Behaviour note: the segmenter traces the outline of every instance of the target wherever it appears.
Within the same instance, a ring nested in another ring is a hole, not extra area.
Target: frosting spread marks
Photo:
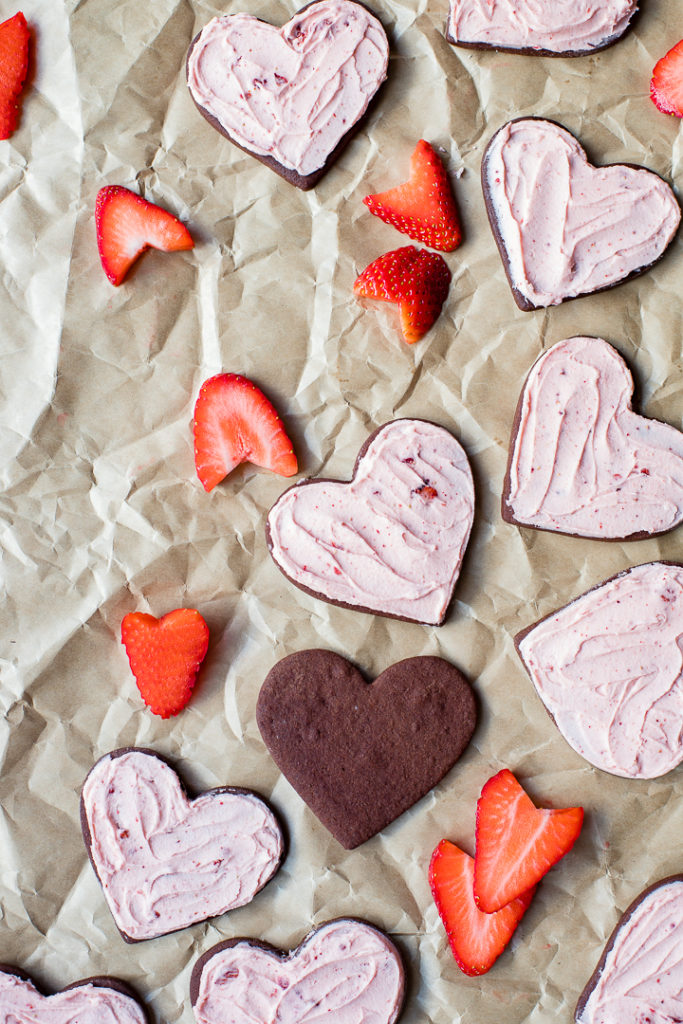
[[[661,881],[641,895],[625,913],[616,928],[594,975],[579,1001],[575,1018],[577,1024],[641,1024],[678,1024],[683,1018],[683,875]]]
[[[381,614],[438,625],[445,616],[471,530],[474,511],[474,492],[471,470],[463,448],[446,429],[425,421],[404,419],[391,422],[378,430],[359,455],[352,481],[306,481],[286,491],[268,514],[269,549],[277,565],[294,583],[324,599]]]
[[[530,50],[552,55],[581,55],[608,46],[624,34],[638,6],[638,0],[451,0],[448,28],[450,42],[510,50]]]
[[[270,156],[283,166],[305,176],[321,168],[344,135],[351,130],[386,77],[388,62],[388,41],[381,23],[361,5],[347,0],[315,0],[280,29],[245,14],[223,15],[211,20],[196,39],[187,61],[188,86],[195,102],[218,121],[227,134],[242,147],[256,154]]]
[[[192,800],[187,798],[174,771],[151,752],[133,749],[104,756],[90,771],[82,791],[82,814],[86,844],[112,914],[124,938],[135,941],[166,934],[248,903],[276,872],[283,853],[282,831],[271,809],[255,794],[245,790],[213,789]]]
[[[635,567],[603,583],[540,622],[517,638],[518,651],[540,696],[559,729],[574,750],[599,769],[621,777],[647,779],[659,777],[676,767],[683,759],[683,565],[654,562]]]
[[[634,383],[626,364],[614,348],[601,338],[573,337],[555,345],[537,360],[528,376],[519,403],[504,494],[503,518],[518,524],[585,537],[623,539],[666,532],[683,521],[683,434],[672,426],[635,414],[630,407]]]
[[[310,1024],[332,1020],[337,1024],[393,1024],[402,1008],[404,989],[404,972],[398,951],[386,935],[366,923],[350,919],[338,919],[325,924],[310,934],[298,948],[288,955],[245,939],[221,944],[208,952],[196,965],[191,984],[191,995],[197,1024],[251,1024],[255,1021],[276,1021],[280,1024]]]
[[[482,180],[490,222],[518,305],[525,310],[559,304],[564,300],[615,285],[656,262],[673,239],[681,219],[681,210],[671,188],[655,172],[622,164],[600,167],[591,165],[578,141],[559,125],[542,119],[530,118],[508,122],[492,137],[482,163]]]
[[[130,996],[112,987],[84,982],[49,996],[42,995],[29,980],[0,970],[0,1020],[5,1024],[104,1024],[146,1024],[147,1019],[143,1008]]]

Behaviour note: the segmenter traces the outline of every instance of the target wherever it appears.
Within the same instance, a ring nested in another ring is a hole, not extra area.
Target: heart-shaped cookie
[[[404,998],[404,972],[400,954],[387,935],[362,920],[343,918],[327,922],[309,934],[299,947],[289,954],[252,939],[232,939],[214,946],[196,963],[191,977],[190,994],[197,1024],[253,1024],[257,1021],[276,1021],[280,1024],[314,1024],[324,1019],[339,1024],[393,1024],[400,1012]]]
[[[660,258],[672,240],[680,222],[681,210],[671,187],[653,171],[625,164],[594,167],[576,139],[557,123],[537,118],[521,118],[505,124],[493,137],[486,150],[482,165],[482,182],[489,219],[516,302],[523,311],[555,305],[567,299],[609,288],[647,270]]]
[[[621,38],[628,28],[638,6],[638,0],[451,0],[447,32],[447,38],[451,43],[467,47],[552,56],[579,56],[610,46]]]
[[[640,894],[624,913],[613,932],[594,973],[579,1000],[575,1013],[575,1021],[579,1024],[678,1024],[683,1018],[683,874],[661,880]]]
[[[0,1020],[9,1024],[96,1024],[111,1021],[120,1024],[149,1024],[146,1011],[126,984],[114,977],[95,977],[82,980],[52,995],[43,995],[25,973],[5,965],[0,965]]]
[[[564,738],[586,760],[605,772],[628,778],[651,779],[667,773],[683,761],[683,673],[680,660],[683,647],[683,565],[655,561],[632,568],[608,580],[519,634],[514,642],[537,691]]]
[[[584,537],[627,540],[641,539],[673,529],[683,520],[683,434],[672,426],[635,414],[632,409],[633,379],[619,352],[601,338],[578,337],[560,341],[534,363],[520,397],[513,427],[502,505],[503,518],[510,523]]]
[[[81,816],[84,839],[94,868],[115,921],[124,939],[131,942],[156,937],[213,917],[248,903],[277,871],[284,852],[283,833],[274,814],[261,798],[251,791],[226,787],[210,790],[189,801],[175,772],[152,751],[127,747],[102,757],[91,770],[82,789]]]
[[[193,42],[187,58],[187,82],[195,105],[213,126],[235,144],[302,189],[312,188],[340,153],[388,73],[388,41],[382,25],[362,4],[348,0],[313,0],[280,29],[247,14],[222,15],[211,20]]]
[[[350,661],[329,651],[311,650],[290,655],[276,664],[265,680],[258,698],[256,717],[260,732],[277,765],[313,812],[345,848],[352,849],[388,825],[436,785],[457,761],[470,741],[476,722],[476,705],[472,689],[462,674],[445,660],[435,657],[414,657],[394,664],[369,685]]]
[[[371,435],[359,453],[352,481],[306,480],[286,491],[272,508],[267,519],[267,539],[271,555],[282,572],[302,590],[335,604],[391,617],[437,625],[443,622],[460,570],[474,515],[474,488],[468,459],[458,441],[445,429],[427,421],[404,419],[390,422]]]

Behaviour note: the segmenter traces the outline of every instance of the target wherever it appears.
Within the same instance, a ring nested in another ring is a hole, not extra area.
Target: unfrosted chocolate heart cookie
[[[576,1024],[680,1024],[683,1018],[683,875],[678,874],[661,880],[640,894],[624,913],[613,932],[594,973],[580,997],[575,1013]]]
[[[362,4],[346,0],[313,0],[280,29],[245,13],[215,16],[192,42],[187,61],[187,84],[197,108],[215,129],[299,188],[309,189],[319,180],[350,138],[387,74],[389,47],[382,24]]]
[[[259,730],[275,762],[312,811],[346,849],[354,848],[388,825],[436,785],[457,761],[470,741],[476,722],[476,706],[473,691],[463,675],[445,660],[435,657],[417,657],[397,662],[369,684],[349,661],[337,654],[319,649],[292,654],[276,664],[265,680],[258,698],[256,715]]]
[[[516,302],[523,311],[559,304],[564,300],[609,288],[641,273],[658,261],[676,233],[682,213],[671,187],[653,171],[621,163],[595,168],[574,136],[554,122],[538,118],[520,118],[505,124],[491,139],[482,162],[482,183],[489,219]]]
[[[190,994],[197,1024],[255,1024],[258,1020],[288,1024],[312,1024],[323,1019],[339,1024],[393,1024],[399,1015],[404,999],[404,970],[399,952],[385,933],[358,919],[341,918],[327,922],[311,932],[298,948],[288,954],[262,942],[246,938],[228,940],[210,949],[196,964],[191,977]]]
[[[680,663],[683,646],[683,565],[654,561],[632,568],[604,582],[519,634],[514,642],[538,693],[563,736],[582,757],[601,770],[626,778],[653,779],[670,771],[683,761],[683,675]]]
[[[127,747],[103,756],[90,771],[82,789],[81,816],[84,840],[110,910],[124,939],[131,942],[157,937],[213,917],[248,903],[278,870],[285,846],[279,822],[266,803],[252,791],[228,787],[210,790],[190,801],[173,769],[152,751]]]
[[[473,521],[474,491],[471,470],[464,450],[449,431],[426,420],[399,419],[385,425],[372,434],[359,453],[351,481],[305,480],[285,492],[268,514],[266,533],[271,556],[284,574],[301,589],[331,603],[391,617],[437,625],[443,622],[460,570]]]
[[[552,56],[580,56],[610,46],[621,38],[627,30],[638,7],[638,0],[451,0],[446,38],[453,44],[479,49],[493,49],[528,54]]]
[[[611,345],[599,338],[577,337],[558,342],[535,362],[525,383],[516,412],[502,503],[502,518],[517,525],[599,539],[638,540],[673,529],[683,520],[683,433],[671,426],[639,415],[632,411],[633,378],[622,358]]]
[[[129,987],[118,978],[107,976],[87,978],[51,995],[42,994],[27,974],[15,968],[0,964],[0,1021],[6,1024],[100,1024],[111,1022],[118,1024],[148,1024],[148,1015]]]

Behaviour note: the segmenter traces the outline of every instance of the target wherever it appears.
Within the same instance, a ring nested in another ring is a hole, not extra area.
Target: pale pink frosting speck
[[[519,651],[540,696],[566,740],[584,758],[596,767],[620,777],[654,779],[674,769],[683,759],[683,566],[654,562],[635,567],[593,589],[533,627],[519,643]]]
[[[683,520],[683,433],[671,426],[635,414],[630,407],[634,381],[619,353],[601,338],[576,337],[558,343],[535,362],[524,387],[508,473],[507,511],[521,524],[587,537],[624,538],[640,533],[657,534],[671,529]]]
[[[351,130],[386,77],[388,62],[388,41],[380,22],[359,4],[344,0],[317,0],[279,29],[246,14],[223,15],[212,19],[202,31],[188,58],[188,85],[196,103],[207,110],[239,145],[259,155],[268,155],[304,177],[322,167],[343,136]]]
[[[681,218],[681,210],[670,186],[650,170],[619,164],[597,168],[588,163],[584,150],[570,133],[552,122],[531,118],[509,122],[494,135],[483,160],[482,176],[491,218],[508,261],[507,269],[511,284],[532,307],[546,307],[576,296],[611,286],[656,262],[674,237]]]
[[[240,941],[210,957],[203,967],[194,1012],[198,1024],[314,1024],[332,1021],[338,1024],[394,1024],[403,1002],[404,978],[400,956],[388,938],[376,929],[359,921],[339,919],[328,923],[311,934],[300,947],[286,958],[255,946],[247,940]]]
[[[39,993],[31,982],[8,973],[0,972],[0,1023],[5,1024],[146,1024],[146,1018],[142,1008],[132,997],[112,988],[89,984],[80,985],[46,997]]]

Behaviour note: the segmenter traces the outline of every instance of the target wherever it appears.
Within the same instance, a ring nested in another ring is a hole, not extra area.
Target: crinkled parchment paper
[[[390,77],[368,123],[313,193],[302,194],[214,132],[195,110],[185,86],[184,57],[193,35],[216,13],[242,9],[280,25],[296,8],[278,0],[225,5],[217,0],[21,0],[35,33],[35,65],[18,132],[0,147],[0,439],[2,584],[0,772],[0,959],[18,964],[51,989],[92,974],[115,973],[139,988],[158,1022],[192,1024],[188,980],[196,957],[221,938],[245,934],[290,947],[313,926],[336,915],[359,915],[387,929],[400,944],[410,969],[405,1024],[506,1024],[567,1022],[619,913],[643,887],[683,866],[683,769],[650,783],[601,775],[570,750],[543,709],[513,649],[513,633],[621,569],[652,558],[683,558],[682,530],[649,542],[610,545],[518,529],[501,522],[499,504],[510,428],[521,382],[540,351],[566,336],[592,333],[614,342],[634,370],[643,411],[680,427],[682,418],[683,236],[651,273],[614,290],[528,315],[516,309],[488,226],[479,181],[481,154],[493,131],[514,115],[548,115],[575,132],[596,162],[642,162],[683,190],[683,127],[655,110],[647,96],[651,66],[683,33],[680,0],[646,0],[633,31],[615,47],[590,57],[556,60],[453,49],[442,35],[447,0],[372,0],[391,37]],[[454,431],[472,459],[478,495],[474,532],[451,610],[443,628],[420,627],[332,607],[293,589],[266,555],[263,517],[288,482],[246,465],[208,496],[194,475],[191,415],[200,382],[221,369],[247,374],[273,399],[295,441],[303,474],[349,477],[358,448],[375,427],[399,415],[430,418]],[[276,769],[261,741],[253,716],[260,683],[279,657],[311,646],[349,655],[371,678],[400,657],[440,653],[466,672],[476,688],[482,715],[471,747],[443,783],[378,837],[346,853],[317,822]],[[271,800],[287,824],[292,844],[283,869],[251,905],[205,925],[131,947],[119,938],[83,848],[78,819],[79,787],[95,759],[129,743],[149,746],[173,758],[191,786],[251,786]],[[546,877],[510,948],[487,977],[467,979],[451,958],[426,882],[429,854],[443,836],[473,851],[475,801],[484,780],[504,765],[515,771],[540,803],[586,806],[586,826],[572,854]],[[457,187],[466,240],[447,260],[454,274],[451,294],[437,326],[414,348],[401,342],[395,307],[354,301],[352,281],[371,259],[407,240],[366,212],[361,198],[406,179],[411,151],[422,136],[443,150]],[[121,617],[134,608],[160,614],[182,605],[199,608],[211,626],[211,648],[194,698],[179,718],[164,723],[142,707],[119,637]],[[94,196],[108,182],[127,185],[183,217],[198,243],[191,254],[146,254],[126,284],[114,290],[98,265],[94,226]],[[0,0],[4,20],[18,5]]]

